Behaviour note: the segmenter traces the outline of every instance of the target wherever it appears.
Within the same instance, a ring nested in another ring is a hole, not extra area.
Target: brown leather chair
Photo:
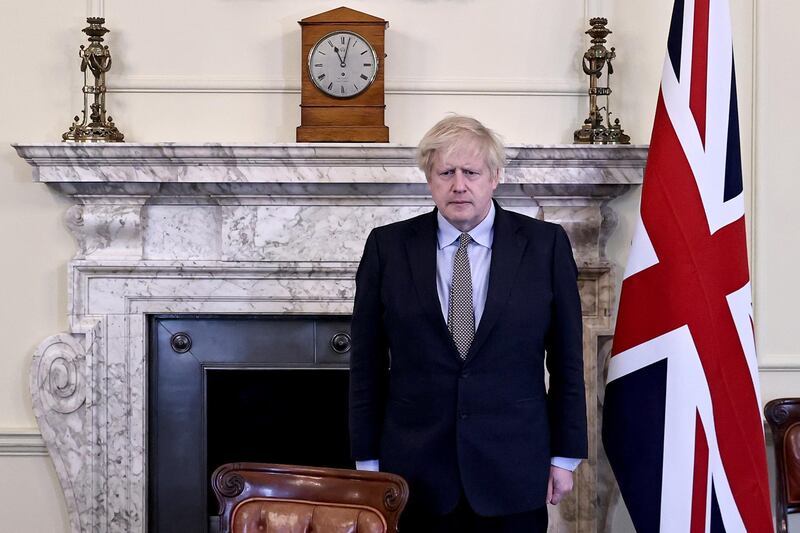
[[[389,473],[257,463],[230,463],[218,467],[212,476],[212,486],[220,506],[220,533],[396,533],[399,516],[405,506],[408,496],[408,484],[399,476]]]
[[[776,486],[775,503],[776,529],[777,533],[788,533],[787,514],[800,512],[800,398],[784,398],[770,401],[765,407],[765,415],[773,434],[776,464]]]

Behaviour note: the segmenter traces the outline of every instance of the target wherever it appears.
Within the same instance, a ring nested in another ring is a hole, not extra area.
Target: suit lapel
[[[441,309],[441,304],[438,297],[436,277],[437,267],[437,232],[436,209],[427,216],[421,217],[416,224],[409,229],[409,236],[406,240],[406,247],[412,274],[418,297],[422,307],[429,316],[432,324],[440,330],[440,334],[450,337]]]
[[[507,301],[515,281],[520,262],[528,240],[519,233],[519,226],[515,224],[512,218],[495,202],[496,212],[494,226],[494,233],[490,266],[488,291],[483,314],[467,357],[467,362],[479,351],[499,317]]]

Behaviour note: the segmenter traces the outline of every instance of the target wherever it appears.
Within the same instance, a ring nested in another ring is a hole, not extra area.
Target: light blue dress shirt
[[[468,247],[468,252],[472,281],[475,327],[478,328],[484,309],[487,296],[493,239],[493,228],[496,210],[492,202],[488,215],[477,226],[468,232],[472,239]],[[450,290],[452,279],[454,257],[459,245],[459,238],[462,232],[451,224],[442,216],[441,212],[437,212],[438,225],[437,238],[438,242],[437,255],[437,291],[443,315],[446,323],[448,314]],[[581,459],[558,457],[551,457],[551,465],[572,471],[580,464]],[[356,461],[356,469],[379,471],[379,460]]]

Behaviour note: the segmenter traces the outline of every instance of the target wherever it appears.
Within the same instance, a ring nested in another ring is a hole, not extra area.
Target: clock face
[[[309,54],[308,63],[308,73],[314,84],[325,93],[333,97],[342,98],[352,97],[359,94],[368,88],[375,78],[378,68],[378,59],[374,49],[363,37],[353,32],[345,31],[338,31],[326,35],[313,46]]]

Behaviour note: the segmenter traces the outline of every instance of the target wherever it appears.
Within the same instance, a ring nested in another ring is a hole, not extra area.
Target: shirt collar
[[[496,212],[494,202],[491,202],[489,212],[485,218],[474,228],[468,232],[475,243],[485,247],[491,249],[493,241],[493,226]],[[441,212],[437,211],[437,216],[438,226],[437,235],[439,250],[456,242],[457,242],[462,232],[445,219]]]

